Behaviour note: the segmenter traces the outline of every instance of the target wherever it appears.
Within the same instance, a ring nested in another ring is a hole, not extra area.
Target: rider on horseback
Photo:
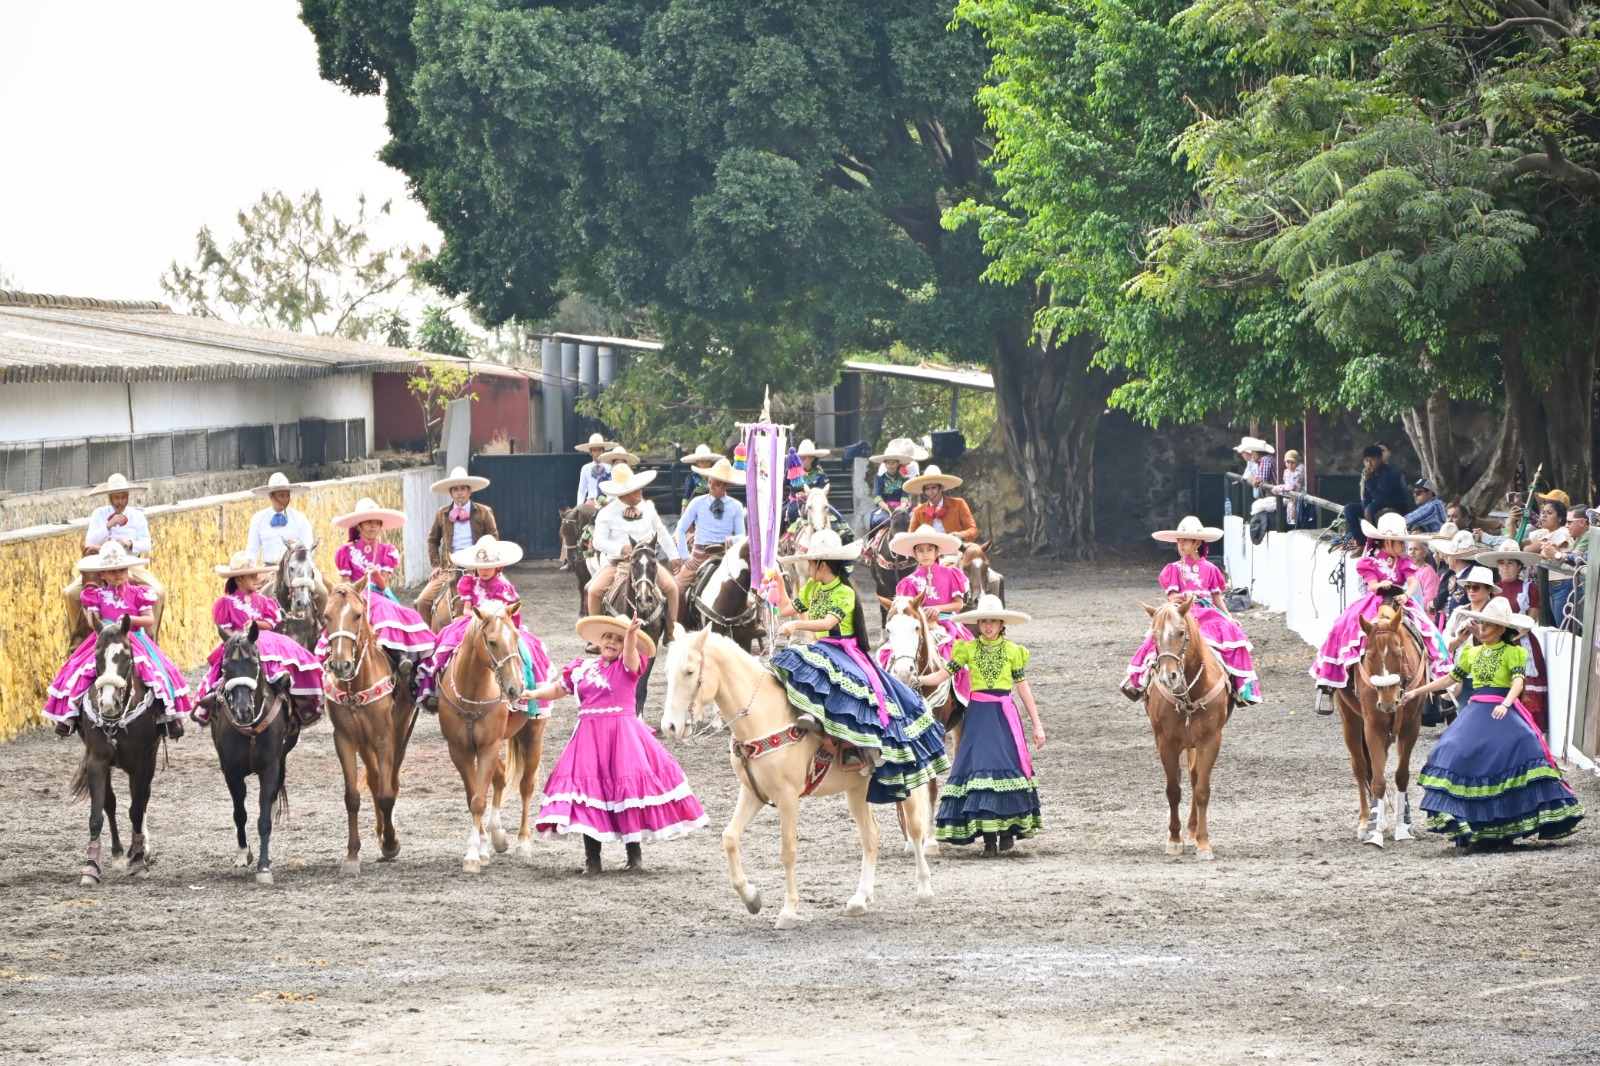
[[[895,596],[923,597],[923,611],[932,625],[938,643],[937,654],[946,659],[953,641],[973,639],[965,626],[953,620],[953,613],[963,608],[968,588],[968,580],[963,570],[940,563],[940,556],[957,551],[961,545],[954,535],[924,527],[895,535],[890,541],[890,549],[899,555],[916,558],[918,568],[898,583]],[[880,649],[880,661],[887,665],[888,647]]]
[[[598,574],[590,581],[586,591],[587,608],[591,616],[601,614],[601,602],[617,577],[620,565],[633,554],[634,544],[653,539],[666,551],[675,571],[679,558],[677,542],[657,513],[653,503],[644,499],[644,490],[656,477],[655,470],[635,474],[630,465],[619,463],[611,469],[611,479],[602,483],[601,489],[612,500],[596,514],[593,547],[604,563]],[[666,631],[670,633],[678,618],[679,588],[666,571],[657,571],[657,584],[667,601]]]
[[[708,494],[695,498],[683,511],[676,528],[676,543],[685,560],[676,575],[676,582],[681,592],[689,590],[703,564],[712,557],[711,548],[721,549],[729,539],[746,534],[746,514],[743,504],[727,495],[728,485],[744,485],[744,472],[735,470],[727,458],[719,458],[706,474]],[[694,544],[691,552],[688,541],[689,530],[693,530]]]
[[[430,491],[436,495],[449,494],[452,504],[438,509],[428,537],[428,553],[432,568],[426,585],[415,601],[415,609],[425,619],[431,619],[436,599],[450,578],[452,570],[447,564],[452,553],[468,550],[483,538],[499,536],[495,514],[487,505],[471,500],[472,493],[488,487],[490,479],[468,475],[464,467],[455,467],[449,477],[431,484]]]
[[[885,453],[870,457],[869,462],[878,464],[883,468],[875,480],[873,490],[874,509],[869,520],[869,532],[888,520],[894,512],[907,504],[906,482],[908,465],[926,458],[927,454],[907,438],[897,438],[891,441]]]
[[[682,493],[681,510],[686,511],[694,500],[710,492],[710,478],[713,465],[719,460],[724,460],[725,456],[715,452],[707,445],[699,444],[691,453],[681,456],[680,461],[691,466],[684,482]]]
[[[801,460],[799,480],[791,479],[790,494],[784,503],[783,526],[787,529],[801,519],[806,494],[813,489],[827,489],[829,482],[828,475],[818,464],[818,460],[831,454],[831,450],[817,447],[811,439],[804,439],[793,453]]]
[[[226,579],[225,594],[214,603],[212,616],[222,642],[208,657],[210,668],[201,684],[194,717],[198,725],[205,726],[216,707],[224,670],[224,654],[227,641],[238,633],[247,631],[253,622],[258,628],[256,643],[262,674],[270,685],[287,684],[288,695],[303,727],[320,718],[323,687],[322,664],[311,650],[274,631],[281,620],[281,609],[277,601],[258,591],[264,575],[276,572],[276,565],[256,565],[254,555],[248,550],[235,553],[227,565],[214,567],[218,576]]]
[[[977,524],[967,503],[958,497],[945,497],[947,492],[962,485],[964,479],[942,473],[937,466],[930,465],[926,472],[905,482],[904,491],[914,499],[920,492],[926,500],[914,508],[909,528],[914,531],[925,526],[954,537],[960,543],[949,551],[958,550],[961,543],[970,543],[977,540],[979,533]]]
[[[383,530],[400,528],[405,522],[405,515],[397,510],[382,508],[369,498],[361,498],[352,512],[334,519],[334,526],[348,531],[348,542],[339,548],[335,557],[336,568],[344,580],[366,591],[371,621],[378,643],[385,647],[394,666],[401,675],[409,674],[433,651],[435,641],[431,628],[416,611],[399,603],[389,587],[400,561],[397,548],[377,538]],[[326,634],[319,646],[319,652],[326,649]]]
[[[251,518],[246,547],[253,559],[273,568],[277,567],[291,542],[303,546],[312,544],[315,539],[310,519],[301,511],[289,506],[293,494],[305,491],[308,486],[303,483],[291,483],[282,472],[274,472],[265,485],[252,489],[252,494],[270,500],[270,506],[256,512]]]

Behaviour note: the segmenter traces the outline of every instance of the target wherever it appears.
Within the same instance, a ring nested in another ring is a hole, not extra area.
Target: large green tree
[[[751,406],[765,386],[803,394],[833,381],[841,351],[905,346],[990,363],[998,378],[999,406],[1027,492],[1028,540],[1036,552],[1069,556],[1090,553],[1093,431],[1110,381],[1088,373],[1095,346],[1087,336],[1034,332],[1034,316],[1052,297],[1023,272],[1006,284],[979,280],[989,262],[976,231],[945,231],[941,213],[955,202],[992,198],[983,116],[974,101],[990,59],[977,31],[950,27],[951,4],[937,0],[778,0],[753,5],[746,0],[303,0],[303,18],[317,38],[323,75],[355,92],[385,95],[392,138],[382,157],[403,172],[447,240],[423,276],[447,292],[466,296],[488,323],[548,316],[566,285],[618,308],[649,308],[678,378],[704,402]]]

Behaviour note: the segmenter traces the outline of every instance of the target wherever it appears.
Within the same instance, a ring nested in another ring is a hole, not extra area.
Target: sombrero
[[[1271,454],[1275,453],[1275,448],[1260,438],[1249,436],[1243,436],[1239,444],[1235,446],[1234,451],[1239,453],[1248,452]]]
[[[953,620],[965,623],[987,620],[998,620],[1008,624],[1024,624],[1031,621],[1031,617],[1025,613],[1006,609],[998,596],[991,594],[985,594],[980,597],[977,607],[973,610],[953,615]]]
[[[959,487],[963,484],[963,479],[953,475],[943,474],[936,465],[930,465],[926,471],[918,476],[907,480],[904,484],[905,491],[914,494],[920,493],[928,486],[932,484],[938,484],[947,491]]]
[[[1380,515],[1376,526],[1363,518],[1360,527],[1367,538],[1373,540],[1430,541],[1434,539],[1433,534],[1410,534],[1405,525],[1404,516],[1396,512],[1391,512]]]
[[[831,454],[831,449],[818,448],[811,439],[803,439],[800,444],[795,450],[797,455],[802,458],[809,456],[818,458],[825,457]]]
[[[439,495],[446,495],[453,486],[464,486],[474,492],[482,490],[490,484],[490,480],[483,477],[469,475],[464,467],[458,466],[451,470],[450,476],[435,482],[430,487],[430,492]]]
[[[149,560],[129,553],[118,541],[110,540],[101,545],[96,554],[85,556],[77,560],[76,567],[81,572],[96,572],[118,570],[147,564]]]
[[[338,528],[349,530],[368,520],[378,520],[382,522],[385,529],[399,528],[405,524],[405,515],[401,511],[379,507],[372,499],[363,497],[357,503],[354,509],[349,513],[335,518],[332,524]]]
[[[513,565],[523,558],[523,550],[513,542],[499,540],[492,535],[485,534],[473,545],[451,553],[450,561],[457,566],[468,569],[501,568]]]
[[[938,531],[930,525],[920,527],[913,531],[898,533],[891,538],[889,544],[890,550],[905,557],[914,557],[914,547],[920,544],[933,544],[941,555],[953,553],[961,549],[961,541],[956,536]]]
[[[1215,527],[1204,526],[1196,516],[1186,516],[1178,525],[1176,529],[1157,531],[1151,534],[1154,540],[1173,544],[1180,539],[1192,539],[1207,543],[1214,543],[1223,537],[1223,531]]]
[[[1470,566],[1457,577],[1458,584],[1478,584],[1493,588],[1497,588],[1498,580],[1496,575],[1489,567],[1475,563]]]
[[[712,451],[708,445],[700,444],[691,453],[681,456],[680,461],[684,463],[695,464],[702,462],[713,462],[724,457],[722,453]]]
[[[619,463],[613,466],[610,479],[599,484],[600,490],[608,496],[621,497],[643,488],[655,480],[657,471],[645,471],[636,474],[629,464]]]
[[[621,448],[621,444],[617,442],[606,440],[601,433],[593,433],[587,442],[575,446],[575,451],[586,453],[596,446],[608,451]]]
[[[746,475],[744,471],[738,470],[724,457],[719,457],[711,469],[703,475],[709,480],[715,480],[734,485],[746,485]]]
[[[120,473],[113,473],[106,482],[89,489],[85,494],[89,496],[101,495],[119,492],[127,492],[144,491],[148,489],[148,485],[144,483],[130,482]]]
[[[1534,628],[1534,620],[1529,616],[1515,613],[1507,599],[1502,596],[1497,596],[1490,600],[1483,611],[1471,611],[1463,609],[1461,613],[1463,617],[1478,621],[1497,625],[1520,632]]]
[[[1471,530],[1459,530],[1447,539],[1429,539],[1429,545],[1433,553],[1449,557],[1458,557],[1481,554],[1482,547],[1478,544]]]
[[[837,532],[830,529],[815,531],[811,539],[809,549],[806,553],[778,558],[780,562],[837,561],[852,562],[859,558],[862,548],[861,541],[854,541],[849,544],[843,544]]]
[[[214,570],[218,577],[233,578],[254,574],[258,575],[275,572],[279,567],[268,565],[259,565],[250,551],[242,550],[232,555],[228,564],[215,566]]]
[[[622,462],[635,467],[640,461],[640,457],[623,449],[619,446],[604,453],[599,457],[599,461],[614,464]]]
[[[892,461],[903,463],[919,462],[928,458],[927,451],[908,438],[896,438],[891,440],[885,452],[869,457],[869,462],[876,464]]]
[[[1539,553],[1516,550],[1483,552],[1475,557],[1478,562],[1486,566],[1495,565],[1503,561],[1513,561],[1517,562],[1525,567],[1538,565],[1546,561]]]
[[[267,484],[251,489],[252,494],[258,497],[267,497],[278,491],[287,491],[292,494],[306,491],[310,487],[305,483],[290,482],[286,475],[280,472],[275,472],[269,478]]]
[[[575,623],[575,631],[580,638],[591,644],[598,645],[598,638],[604,631],[614,631],[625,637],[631,621],[620,616],[602,615],[595,615],[582,618]],[[656,649],[654,641],[641,629],[634,635],[639,649],[644,656],[654,656]]]

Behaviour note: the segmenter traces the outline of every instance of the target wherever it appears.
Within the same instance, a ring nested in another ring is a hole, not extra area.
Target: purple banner
[[[788,430],[763,420],[748,427],[745,435],[747,521],[750,543],[753,578],[757,584],[776,564],[786,486],[783,463],[788,446]]]

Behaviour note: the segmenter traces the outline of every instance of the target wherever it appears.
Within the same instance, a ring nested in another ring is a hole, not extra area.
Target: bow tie
[[[931,518],[941,518],[946,514],[947,505],[943,503],[936,505],[929,503],[924,505],[926,515]]]
[[[724,516],[725,503],[725,499],[712,498],[709,507],[713,517],[720,520]]]
[[[641,518],[641,513],[639,509],[632,507],[625,507],[623,511],[623,516],[626,521],[633,521]]]
[[[470,507],[453,507],[449,513],[449,517],[452,522],[465,522],[470,519],[471,511]]]
[[[269,526],[276,528],[286,527],[288,523],[287,515],[283,512],[276,512],[270,517]]]

